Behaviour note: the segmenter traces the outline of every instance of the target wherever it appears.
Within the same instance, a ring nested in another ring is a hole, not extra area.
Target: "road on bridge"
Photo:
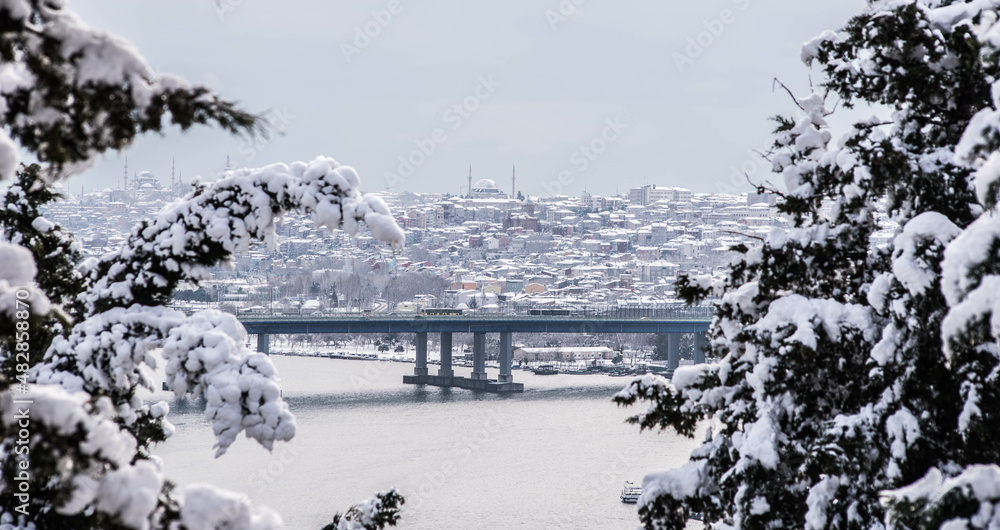
[[[431,332],[474,333],[516,332],[523,333],[697,333],[707,331],[711,320],[707,314],[678,315],[674,317],[606,318],[598,316],[540,316],[493,314],[481,315],[429,316],[416,314],[407,316],[379,313],[370,315],[360,314],[329,316],[254,316],[241,315],[239,319],[249,334],[330,333],[423,333]]]

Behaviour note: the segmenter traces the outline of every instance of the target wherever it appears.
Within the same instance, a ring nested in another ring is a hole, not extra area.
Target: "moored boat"
[[[635,486],[631,481],[626,481],[620,497],[623,503],[635,504],[642,493],[642,486]]]

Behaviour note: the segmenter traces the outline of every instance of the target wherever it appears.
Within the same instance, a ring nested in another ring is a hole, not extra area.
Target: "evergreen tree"
[[[791,229],[775,229],[757,249],[744,247],[724,278],[682,277],[678,292],[691,303],[713,294],[721,296],[710,333],[713,353],[720,363],[679,369],[670,382],[652,375],[637,379],[615,397],[621,405],[650,400],[650,410],[630,419],[644,428],[672,428],[690,437],[707,417],[719,423],[682,468],[646,477],[638,511],[646,528],[682,528],[693,510],[715,527],[760,528],[923,528],[959,517],[975,528],[994,527],[999,454],[996,442],[1000,421],[996,303],[1000,274],[1000,227],[995,212],[1000,179],[1000,119],[992,93],[1000,73],[997,2],[920,1],[908,2],[873,1],[838,32],[827,32],[803,46],[803,60],[817,65],[823,76],[820,92],[795,100],[802,116],[778,119],[771,161],[787,187],[777,208],[791,221]],[[844,107],[864,106],[886,114],[856,123],[834,141],[825,101],[835,96]],[[900,227],[890,245],[875,248],[870,237],[880,226],[877,205],[880,200]]]
[[[233,316],[210,310],[188,316],[166,307],[178,285],[206,280],[210,268],[226,262],[256,239],[274,245],[274,219],[293,208],[311,215],[315,224],[355,232],[364,222],[377,239],[401,246],[404,236],[379,198],[360,195],[357,173],[329,158],[231,172],[215,183],[203,185],[133,230],[121,249],[98,260],[83,260],[67,230],[41,216],[40,207],[56,198],[49,185],[56,179],[70,175],[107,149],[125,149],[140,132],[159,131],[170,122],[183,128],[212,122],[231,132],[256,130],[260,120],[206,90],[172,76],[154,77],[144,59],[126,41],[88,27],[60,3],[37,0],[0,0],[0,115],[0,179],[17,174],[0,210],[0,404],[0,527],[6,528],[278,528],[281,518],[269,510],[253,507],[245,497],[206,486],[175,489],[148,448],[172,434],[167,403],[145,404],[136,395],[140,387],[150,388],[154,349],[161,349],[170,386],[176,395],[204,398],[220,457],[242,432],[268,449],[295,435],[295,421],[282,398],[268,357],[245,349],[246,332]],[[395,524],[403,498],[392,489],[335,517],[335,528],[378,528]],[[18,144],[43,163],[18,169]]]
[[[648,339],[648,343],[653,346],[653,360],[667,360],[669,356],[669,334],[655,334]]]

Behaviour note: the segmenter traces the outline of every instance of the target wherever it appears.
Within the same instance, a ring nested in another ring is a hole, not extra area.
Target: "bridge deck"
[[[691,333],[707,331],[711,320],[702,315],[689,317],[659,318],[611,318],[568,316],[561,317],[553,316],[500,315],[480,316],[379,316],[331,317],[316,316],[308,317],[251,317],[241,316],[240,320],[249,334],[326,333],[414,333],[427,332],[480,333],[510,332],[533,333]]]

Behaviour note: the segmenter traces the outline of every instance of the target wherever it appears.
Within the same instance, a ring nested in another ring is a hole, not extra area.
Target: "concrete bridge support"
[[[413,375],[404,375],[403,380],[406,384],[429,385],[443,387],[450,387],[498,393],[523,392],[523,384],[513,382],[511,373],[512,355],[512,334],[508,332],[500,332],[500,374],[497,381],[488,379],[485,369],[486,347],[486,334],[482,332],[474,332],[473,338],[474,362],[472,377],[459,377],[454,375],[452,363],[452,332],[441,332],[441,365],[437,375],[427,374],[426,357],[426,332],[417,332],[415,341],[417,347],[416,364]]]
[[[696,332],[694,335],[694,364],[700,364],[705,363],[705,350],[708,345],[708,340],[706,332]]]
[[[269,334],[257,334],[257,351],[269,355]]]
[[[414,340],[416,349],[414,375],[419,376],[424,376],[428,375],[427,358],[427,332],[417,332]]]
[[[473,370],[471,376],[472,379],[481,380],[487,380],[487,375],[485,370],[486,352],[486,337],[485,333],[473,333]]]
[[[681,333],[668,333],[667,335],[668,343],[667,341],[668,351],[668,370],[674,370],[679,366],[680,358],[680,345]]]
[[[438,371],[438,376],[443,377],[453,377],[454,373],[452,365],[452,332],[441,332],[441,338],[440,361],[440,367]]]
[[[512,363],[512,332],[500,332],[500,345],[499,358],[500,370],[498,378],[498,383],[513,383],[513,377],[511,373]]]

